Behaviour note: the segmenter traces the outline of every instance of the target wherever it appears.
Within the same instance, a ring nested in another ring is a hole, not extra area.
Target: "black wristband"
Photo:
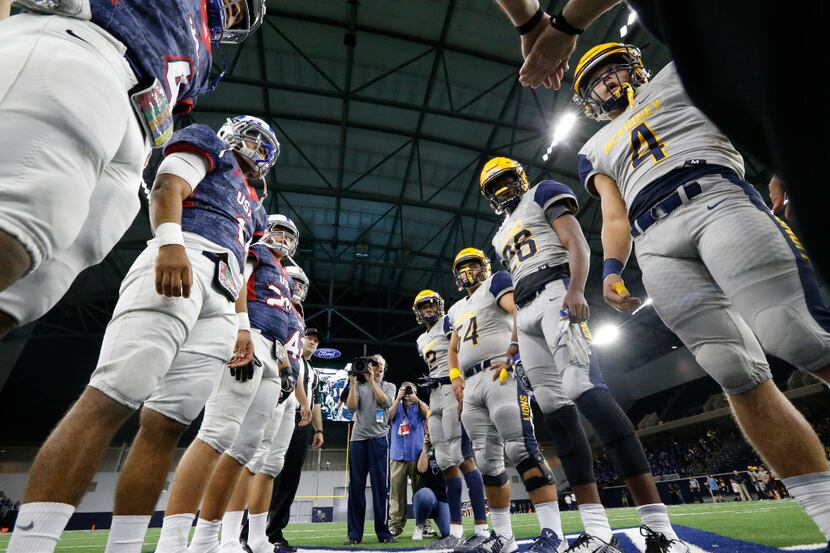
[[[313,434],[323,434],[323,430],[314,430]]]
[[[561,11],[560,13],[551,16],[550,23],[553,28],[570,35],[578,35],[583,33],[584,29],[577,28],[568,23]]]
[[[525,35],[531,31],[542,19],[544,15],[544,11],[540,6],[535,13],[530,19],[520,26],[516,27],[516,28],[520,35]]]

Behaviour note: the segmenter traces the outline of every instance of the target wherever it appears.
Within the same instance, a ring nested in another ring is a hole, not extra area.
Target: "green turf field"
[[[774,547],[792,546],[823,543],[822,537],[812,522],[794,501],[708,504],[694,504],[669,507],[673,522],[679,525],[715,533],[726,537]],[[287,539],[294,545],[345,548],[346,531],[344,523],[309,524],[292,524],[285,532]],[[98,553],[103,551],[107,537],[107,530],[67,532],[56,550],[67,553]],[[364,541],[358,548],[399,548],[416,547],[428,542],[412,542],[409,538],[414,524],[411,520],[397,544],[377,545],[371,523],[367,523]],[[517,537],[529,537],[539,533],[535,514],[513,515],[514,530]],[[636,526],[640,523],[634,508],[608,510],[613,528]],[[574,511],[563,513],[564,528],[566,533],[578,533],[581,529],[578,514]],[[153,551],[160,529],[149,529],[143,551]],[[9,537],[0,535],[0,552],[5,551]],[[722,546],[718,551],[728,553]]]

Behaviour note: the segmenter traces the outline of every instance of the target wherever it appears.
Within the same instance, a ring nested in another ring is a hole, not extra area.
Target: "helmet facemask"
[[[453,270],[454,277],[459,290],[468,290],[476,287],[490,277],[490,270],[489,263],[476,257],[462,259],[455,263]]]
[[[511,212],[516,208],[527,188],[520,176],[516,170],[508,170],[500,173],[495,176],[482,187],[482,193],[488,200],[492,209],[498,214],[507,213]]]
[[[281,254],[282,257],[293,257],[296,252],[298,244],[298,236],[293,230],[287,227],[274,225],[276,226],[269,227],[261,239],[260,242],[269,248]]]
[[[613,113],[634,105],[634,97],[637,89],[649,81],[650,73],[644,69],[639,48],[630,45],[613,44],[609,45],[614,51],[606,55],[601,52],[585,62],[585,69],[576,68],[575,85],[579,88],[574,90],[573,101],[581,106],[587,116],[595,121],[610,120]],[[606,81],[612,85],[616,83],[617,87],[612,91],[608,99],[602,101],[596,89]],[[627,81],[621,79],[620,73],[627,74]],[[600,45],[595,48],[603,48],[607,45]],[[590,50],[585,57],[591,56]]]
[[[423,325],[431,325],[437,322],[440,318],[444,316],[444,308],[443,299],[439,297],[431,296],[419,301],[412,307],[418,324]]]
[[[300,304],[306,299],[309,287],[309,283],[300,279],[293,279],[294,287],[294,293],[292,297],[292,302],[296,304]]]

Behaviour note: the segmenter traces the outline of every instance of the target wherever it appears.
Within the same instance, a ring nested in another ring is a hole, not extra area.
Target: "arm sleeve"
[[[600,198],[593,185],[593,177],[597,174],[605,174],[610,177],[616,179],[615,175],[608,169],[603,166],[602,160],[597,153],[597,140],[595,134],[583,147],[578,154],[578,173],[580,181],[586,190],[594,197]]]
[[[190,185],[191,190],[195,190],[198,184],[204,179],[208,172],[209,166],[205,157],[194,153],[182,151],[177,151],[166,156],[162,161],[158,169],[157,174],[171,174],[183,179]]]
[[[514,290],[511,275],[505,271],[499,271],[492,276],[489,291],[497,301],[503,295]]]
[[[451,336],[453,328],[451,322],[449,318],[449,315],[445,315],[442,322],[443,326],[443,331],[446,337],[448,338]]]
[[[548,223],[552,225],[555,220],[561,216],[567,214],[574,214],[574,212],[566,206],[561,204],[554,204],[545,209],[545,216]]]

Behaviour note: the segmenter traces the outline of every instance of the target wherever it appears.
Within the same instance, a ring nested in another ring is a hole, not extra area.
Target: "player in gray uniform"
[[[438,465],[445,477],[450,516],[450,534],[444,538],[431,543],[427,549],[444,549],[460,546],[463,540],[463,547],[474,548],[489,536],[486,514],[483,481],[475,461],[471,443],[462,426],[458,414],[458,404],[448,375],[447,354],[451,329],[444,310],[444,300],[436,291],[422,290],[415,298],[412,308],[418,323],[425,326],[425,332],[416,339],[419,353],[429,368],[429,376],[424,380],[430,389],[428,426]],[[462,496],[462,475],[467,484],[475,522],[475,533],[464,542],[461,510]]]
[[[633,238],[644,284],[659,316],[691,350],[700,366],[722,386],[743,432],[830,540],[830,470],[820,442],[810,426],[773,383],[764,350],[830,383],[830,312],[821,302],[807,254],[788,227],[767,209],[756,190],[744,180],[743,161],[728,139],[691,104],[671,63],[650,80],[637,47],[611,42],[594,47],[585,54],[575,69],[574,98],[591,118],[612,120],[586,143],[579,155],[579,175],[589,193],[601,196],[603,219],[604,276],[603,291],[607,303],[619,310],[634,310],[641,302],[626,291],[621,275]]]
[[[539,518],[541,533],[529,550],[535,553],[554,553],[566,547],[551,470],[542,456],[535,438],[529,395],[506,369],[505,351],[516,338],[513,329],[513,286],[509,273],[501,271],[491,275],[489,260],[482,251],[474,248],[465,248],[456,255],[452,267],[457,286],[468,295],[454,304],[449,311],[448,318],[452,331],[448,352],[449,374],[456,397],[462,404],[461,420],[472,441],[477,463],[482,473],[494,531],[489,538],[471,551],[475,553],[510,553],[518,549],[511,528],[510,501],[510,483],[505,470],[505,457],[516,466]]]
[[[486,163],[480,174],[480,189],[494,210],[506,217],[491,241],[504,266],[510,271],[515,285],[516,325],[522,363],[537,402],[543,412],[564,470],[577,497],[586,535],[582,538],[585,550],[600,549],[614,538],[596,486],[591,448],[580,423],[577,408],[596,430],[620,477],[625,481],[635,500],[647,536],[646,553],[663,551],[688,552],[688,547],[678,540],[669,520],[667,508],[660,499],[645,454],[630,420],[616,402],[605,384],[587,329],[588,306],[583,293],[588,272],[590,250],[575,215],[579,207],[573,191],[564,184],[548,180],[540,182],[528,191],[528,178],[521,164],[509,158],[497,157]],[[582,355],[573,355],[572,348],[582,349]],[[578,333],[578,344],[567,338]],[[569,329],[563,333],[563,313]]]

